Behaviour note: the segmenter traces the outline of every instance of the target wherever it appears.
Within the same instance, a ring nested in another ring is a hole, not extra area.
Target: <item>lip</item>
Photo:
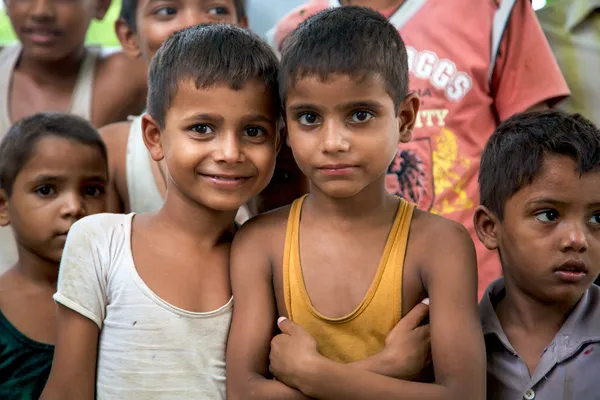
[[[201,177],[213,185],[220,188],[227,189],[235,189],[240,187],[244,185],[251,177],[238,175],[218,174],[200,174]]]
[[[348,164],[327,164],[322,166],[318,167],[318,170],[324,174],[330,176],[342,176],[347,175],[353,172],[357,167],[356,165]]]
[[[553,270],[554,274],[562,281],[568,283],[577,283],[586,277],[589,272],[589,270],[585,262],[581,260],[572,259],[566,262]]]
[[[51,27],[45,26],[29,26],[22,30],[23,34],[27,36],[31,42],[41,45],[46,45],[56,41],[60,34],[58,30]]]

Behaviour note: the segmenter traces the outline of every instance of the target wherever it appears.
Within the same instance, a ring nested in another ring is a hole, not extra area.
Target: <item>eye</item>
[[[57,192],[56,191],[52,186],[48,185],[43,185],[41,186],[40,186],[35,189],[35,193],[42,197],[48,197],[55,194]]]
[[[202,124],[197,124],[199,125],[195,125],[190,128],[191,130],[199,135],[206,135],[213,134],[214,130],[208,125]]]
[[[229,13],[229,9],[225,7],[220,7],[215,7],[211,8],[208,12],[210,15],[228,15]]]
[[[362,110],[364,111],[357,111],[352,114],[352,118],[351,119],[353,123],[363,123],[367,122],[373,118],[374,118],[374,116],[371,112]]]
[[[599,225],[600,223],[600,213],[596,213],[598,214],[594,214],[590,219],[590,223],[595,225]]]
[[[84,190],[84,195],[92,197],[97,197],[102,196],[105,192],[105,188],[102,186],[86,186]]]
[[[177,11],[175,8],[171,7],[162,7],[154,11],[153,15],[164,16],[168,16],[173,15],[177,13]]]
[[[535,217],[538,221],[545,223],[555,222],[557,218],[558,220],[558,212],[554,210],[545,210],[536,214]]]
[[[318,124],[319,120],[319,118],[316,114],[308,112],[304,112],[306,113],[299,114],[297,118],[299,123],[303,125],[310,126]]]
[[[245,135],[252,138],[257,138],[261,137],[265,135],[265,130],[259,127],[248,127],[245,131]]]

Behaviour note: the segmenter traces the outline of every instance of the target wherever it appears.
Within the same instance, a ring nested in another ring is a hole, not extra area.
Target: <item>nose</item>
[[[565,227],[564,234],[562,238],[561,247],[562,251],[574,251],[580,253],[585,252],[588,247],[587,228],[584,223],[580,222],[574,222],[570,223],[567,223]]]
[[[350,150],[350,144],[346,136],[347,134],[345,127],[341,126],[334,120],[332,119],[322,126],[324,131],[323,148],[323,152],[328,153],[333,153],[346,152]]]
[[[240,141],[238,135],[231,133],[227,133],[222,135],[219,141],[217,141],[218,145],[217,151],[215,153],[215,161],[228,163],[229,164],[233,164],[238,163],[243,161],[243,153],[241,149]]]
[[[81,218],[86,215],[85,207],[85,203],[82,195],[73,191],[74,192],[65,193],[63,196],[63,201],[61,205],[61,217],[76,220]]]
[[[54,4],[53,0],[33,0],[32,2],[31,17],[34,22],[41,23],[45,22],[54,18],[55,16],[55,11]]]

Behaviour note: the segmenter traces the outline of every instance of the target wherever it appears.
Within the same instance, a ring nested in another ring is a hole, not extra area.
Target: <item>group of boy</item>
[[[424,399],[595,398],[594,369],[600,362],[600,289],[592,283],[600,272],[600,131],[582,117],[549,110],[510,115],[552,103],[568,92],[548,62],[547,75],[526,94],[519,83],[531,79],[531,54],[518,50],[515,24],[530,20],[530,11],[518,0],[488,87],[482,49],[474,43],[460,61],[443,52],[465,47],[470,38],[438,29],[403,34],[424,12],[428,19],[447,18],[449,7],[444,2],[407,0],[378,12],[357,6],[308,8],[290,14],[309,18],[295,29],[278,29],[280,61],[268,45],[246,29],[243,1],[125,1],[116,32],[131,61],[126,74],[129,87],[140,76],[148,77],[146,113],[95,131],[106,122],[54,113],[38,113],[14,123],[0,145],[0,225],[11,227],[18,250],[17,263],[0,277],[1,398],[84,399],[158,398],[307,399]],[[16,120],[18,68],[53,64],[39,55],[64,34],[58,27],[77,6],[40,1],[17,32],[24,36],[7,94],[11,120]],[[499,254],[504,275],[489,286],[478,309],[477,253],[469,231],[493,254]],[[472,230],[427,210],[470,216]],[[72,65],[86,66],[86,51],[81,40]],[[483,143],[494,113],[502,122],[483,148]],[[245,222],[244,205],[256,213],[271,210]],[[472,196],[472,182],[479,168],[479,196]],[[91,17],[98,4],[76,3]],[[149,73],[132,74],[142,61]],[[540,40],[534,23],[530,40]],[[419,77],[422,81],[409,83],[409,74]],[[492,17],[492,7],[479,11]]]

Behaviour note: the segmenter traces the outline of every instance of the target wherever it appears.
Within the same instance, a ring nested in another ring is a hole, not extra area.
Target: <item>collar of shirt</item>
[[[600,342],[600,287],[592,285],[584,294],[547,349],[531,380],[535,383],[542,379],[555,365],[563,362],[576,354],[583,345],[594,342]],[[504,278],[500,278],[491,284],[486,291],[480,305],[480,313],[483,332],[486,343],[494,337],[500,341],[506,350],[516,356],[517,354],[503,330],[494,308],[505,295],[505,289]]]
[[[600,0],[562,0],[562,3],[567,7],[566,14],[566,27],[568,30],[572,30],[580,24],[586,19],[593,13],[596,12],[600,13]]]

